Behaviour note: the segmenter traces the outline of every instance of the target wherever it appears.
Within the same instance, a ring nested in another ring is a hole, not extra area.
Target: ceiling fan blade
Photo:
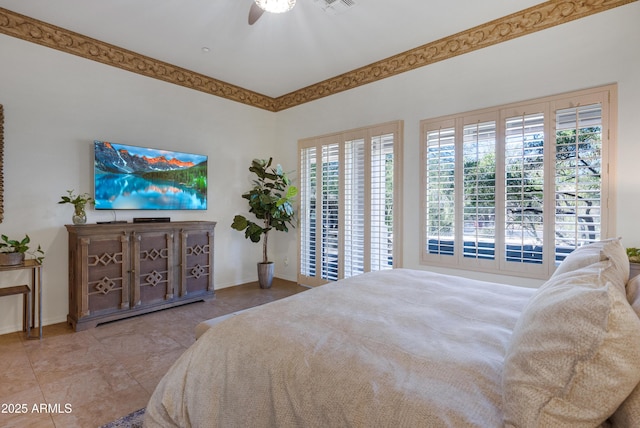
[[[264,11],[264,10],[257,5],[253,0],[249,11],[248,20],[248,25],[252,25],[263,15]]]

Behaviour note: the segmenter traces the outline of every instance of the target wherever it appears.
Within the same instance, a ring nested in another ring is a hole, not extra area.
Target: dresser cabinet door
[[[173,232],[145,232],[132,234],[132,258],[134,267],[132,273],[133,283],[133,302],[135,306],[146,305],[168,301],[174,299],[173,258]]]
[[[206,230],[181,230],[181,258],[182,262],[181,266],[180,297],[201,294],[208,292],[213,292],[213,272],[214,248],[213,244],[214,234],[213,228]]]
[[[130,264],[128,235],[122,234],[107,236],[84,237],[80,239],[81,274],[80,286],[84,288],[80,294],[80,317],[92,317],[130,309]]]

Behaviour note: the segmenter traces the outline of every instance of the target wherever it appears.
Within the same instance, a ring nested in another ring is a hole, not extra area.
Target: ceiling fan
[[[286,12],[292,9],[296,4],[296,0],[254,0],[251,4],[248,17],[248,21],[249,25],[253,25],[265,12],[276,13]],[[355,5],[355,0],[311,0],[321,7],[326,12],[336,14],[344,9]]]
[[[252,2],[249,12],[248,21],[249,25],[253,25],[265,12],[278,13],[286,12],[290,10],[295,6],[296,0],[256,0]]]

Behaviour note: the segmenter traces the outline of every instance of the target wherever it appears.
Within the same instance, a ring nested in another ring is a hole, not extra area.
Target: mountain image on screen
[[[109,172],[119,174],[142,174],[157,171],[169,171],[193,167],[194,163],[190,161],[184,162],[176,158],[168,159],[162,155],[152,158],[131,154],[127,149],[123,148],[116,150],[111,143],[106,142],[96,146],[95,161],[95,167],[105,172]]]
[[[206,209],[207,197],[207,156],[118,144],[109,142],[94,141],[94,169],[95,203],[96,209],[132,209],[151,210],[176,209],[197,210]]]

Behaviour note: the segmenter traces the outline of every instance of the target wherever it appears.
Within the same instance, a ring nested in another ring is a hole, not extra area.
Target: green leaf
[[[236,215],[232,224],[231,227],[236,230],[241,231],[247,228],[248,224],[248,220],[243,216],[239,215]]]
[[[287,229],[286,223],[282,222],[279,222],[279,223],[275,225],[275,229],[279,231],[289,232],[288,231],[288,227]]]
[[[249,238],[252,242],[256,243],[260,241],[261,236],[263,232],[262,228],[256,224],[250,222],[250,223],[245,233],[245,237]]]
[[[271,204],[272,202],[271,198],[269,195],[265,194],[261,194],[260,197],[260,202],[263,206],[267,206]]]
[[[250,166],[249,171],[255,173],[258,177],[263,178],[264,178],[264,170],[261,168],[251,167]]]
[[[294,215],[294,211],[293,207],[291,203],[288,202],[284,204],[283,203],[282,208],[287,216],[290,217]]]
[[[265,172],[264,177],[262,177],[270,180],[275,181],[279,179],[279,176],[273,173],[271,173]]]

